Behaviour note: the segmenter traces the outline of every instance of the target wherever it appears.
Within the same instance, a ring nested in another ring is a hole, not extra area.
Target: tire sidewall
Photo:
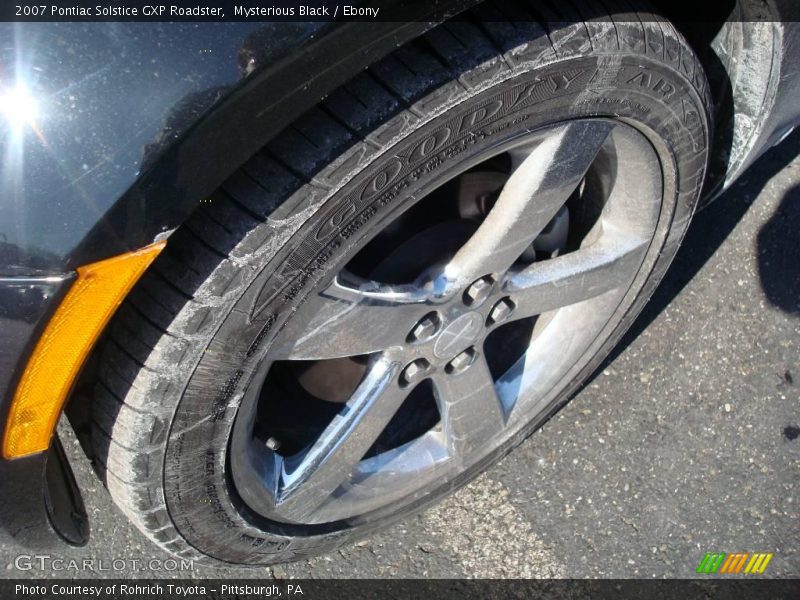
[[[257,254],[258,268],[249,268],[251,281],[237,298],[226,298],[209,321],[207,345],[198,345],[195,368],[185,374],[186,385],[176,396],[162,461],[165,499],[171,517],[179,533],[196,549],[221,561],[256,564],[286,560],[332,548],[410,514],[465,483],[520,442],[568,399],[619,339],[652,292],[675,253],[699,197],[706,165],[709,133],[705,106],[692,84],[683,75],[659,63],[637,55],[592,55],[525,70],[480,90],[465,91],[461,99],[410,123],[406,112],[392,118],[405,120],[402,135],[368,162],[341,174],[343,185],[312,205],[298,203],[279,222],[263,225],[276,229],[265,251]],[[240,401],[283,322],[323,280],[335,273],[364,241],[390,219],[410,207],[442,174],[514,137],[565,120],[589,117],[620,118],[640,129],[662,146],[667,160],[663,165],[670,197],[664,199],[658,246],[651,249],[644,285],[627,306],[625,316],[582,371],[521,433],[459,476],[397,511],[318,527],[289,526],[265,520],[248,509],[238,497],[230,478],[228,457],[229,441]]]

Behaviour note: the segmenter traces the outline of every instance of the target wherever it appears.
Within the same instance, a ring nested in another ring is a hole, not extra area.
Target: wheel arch
[[[312,33],[306,43],[286,55],[260,57],[257,51],[240,53],[239,60],[246,73],[245,77],[229,90],[221,90],[222,98],[192,120],[180,135],[156,150],[154,160],[145,160],[139,175],[66,258],[66,267],[71,268],[161,240],[186,220],[204,198],[216,189],[260,148],[284,128],[360,72],[405,43],[417,38],[437,24],[477,4],[481,0],[451,0],[435,7],[422,2],[410,4],[406,12],[411,20],[403,22],[348,22]],[[171,113],[165,116],[165,121],[185,118]],[[259,35],[273,35],[272,27],[266,27]],[[177,114],[184,109],[180,101],[172,108]]]
[[[347,23],[327,30],[298,51],[256,70],[190,126],[176,141],[167,146],[93,228],[69,258],[71,267],[150,243],[179,226],[208,195],[270,139],[330,93],[404,43],[417,38],[437,24],[484,0],[455,0],[433,14],[423,6],[416,7],[417,20],[400,23]],[[714,123],[716,132],[704,203],[710,200],[737,177],[757,153],[772,108],[775,103],[780,76],[784,31],[782,20],[786,9],[779,0],[766,4],[753,0],[730,0],[710,6],[698,21],[690,23],[664,0],[655,0],[654,7],[680,30],[699,57],[714,90]],[[214,148],[215,159],[209,160],[208,148]]]

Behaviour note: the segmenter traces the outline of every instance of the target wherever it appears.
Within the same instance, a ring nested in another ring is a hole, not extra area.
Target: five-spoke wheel
[[[510,167],[503,184],[495,194],[480,194],[484,209],[470,235],[449,256],[432,256],[410,283],[387,283],[342,270],[288,321],[260,371],[265,379],[275,361],[323,362],[361,357],[356,384],[326,424],[299,446],[268,435],[266,444],[249,426],[265,391],[257,386],[244,402],[234,443],[233,476],[245,501],[264,517],[292,523],[322,523],[353,517],[398,501],[409,501],[434,480],[448,480],[498,447],[539,411],[562,381],[587,358],[587,351],[615,312],[635,278],[655,230],[660,208],[662,177],[657,155],[645,136],[626,124],[602,119],[572,121],[529,134],[486,157],[483,165],[503,154]],[[412,390],[430,380],[439,418],[431,427],[394,447],[369,452],[395,418]],[[500,374],[489,365],[487,339],[495,333],[513,331],[514,322],[537,319],[519,353]],[[558,247],[536,253],[537,241],[547,237],[557,227],[563,230]],[[319,390],[325,385],[310,383],[311,375],[304,380],[304,390]],[[562,226],[567,207],[574,214],[572,226]],[[316,368],[317,376],[331,378],[330,370]],[[480,167],[458,176],[474,178]],[[280,453],[281,445],[294,446],[294,451]]]

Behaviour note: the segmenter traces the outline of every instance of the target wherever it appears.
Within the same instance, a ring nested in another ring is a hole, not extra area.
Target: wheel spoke
[[[533,264],[511,275],[504,288],[513,298],[516,304],[514,316],[518,318],[536,315],[593,298],[624,285],[629,285],[641,262],[648,247],[648,241],[640,236],[620,233],[606,233],[592,245],[560,257]]]
[[[309,522],[314,512],[347,478],[384,429],[401,405],[408,392],[397,384],[401,363],[382,357],[370,369],[342,411],[323,432],[314,444],[301,457],[284,459],[281,465],[275,501],[275,513],[290,520]]]
[[[326,359],[369,354],[402,344],[411,327],[431,309],[431,295],[423,288],[412,285],[388,286],[364,280],[357,286],[344,284],[337,278],[315,298],[305,303],[284,329],[271,352],[278,359],[311,360]]]
[[[376,518],[422,501],[431,490],[456,485],[462,472],[478,465],[544,411],[586,367],[638,299],[658,250],[670,234],[663,221],[674,209],[675,193],[671,163],[660,159],[658,144],[622,122],[600,118],[570,121],[524,133],[464,162],[466,173],[394,221],[385,235],[368,229],[362,239],[351,238],[353,252],[377,253],[385,257],[357,255],[350,264],[371,265],[367,281],[332,259],[326,267],[335,280],[324,279],[289,303],[290,309],[274,317],[270,343],[241,402],[231,442],[230,472],[242,502],[264,518],[288,524],[327,524]],[[296,393],[342,403],[315,419],[285,406],[314,406],[291,396]],[[439,412],[438,422],[432,416],[427,384],[403,406],[413,387],[428,378]],[[505,323],[542,314],[519,327],[502,328]],[[424,273],[413,283],[398,285],[380,281],[408,281],[408,273]],[[272,370],[273,361],[309,361]]]
[[[547,225],[579,184],[613,127],[608,121],[578,121],[557,128],[554,133],[536,146],[513,172],[504,187],[496,203],[476,232],[458,252],[446,269],[447,278],[463,283],[488,274],[502,273],[512,265]]]
[[[435,394],[439,403],[447,446],[451,457],[458,461],[465,461],[484,444],[494,438],[502,429],[505,421],[503,409],[495,389],[493,380],[484,356],[479,352],[472,364],[460,373],[440,373],[433,377]]]

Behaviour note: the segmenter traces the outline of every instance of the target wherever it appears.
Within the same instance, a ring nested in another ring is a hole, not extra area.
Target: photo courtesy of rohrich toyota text
[[[0,548],[1,598],[441,598],[531,597],[796,598],[800,576],[800,134],[800,5],[792,0],[735,0],[691,5],[670,0],[282,0],[14,2],[0,3]]]
[[[261,597],[265,598],[303,596],[302,586],[298,583],[272,584],[262,585],[249,583],[240,585],[223,583],[214,587],[204,584],[154,583],[103,583],[82,585],[77,583],[43,584],[30,585],[22,583],[15,584],[15,593],[21,597],[31,596],[38,597],[58,596],[71,597],[177,597],[207,597],[211,594],[219,594],[223,597]]]

